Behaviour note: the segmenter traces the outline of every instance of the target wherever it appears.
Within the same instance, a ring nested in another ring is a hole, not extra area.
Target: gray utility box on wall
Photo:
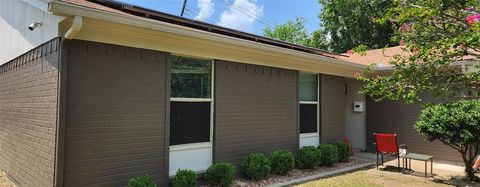
[[[353,108],[354,112],[363,112],[364,110],[364,102],[362,101],[354,101],[353,104]]]

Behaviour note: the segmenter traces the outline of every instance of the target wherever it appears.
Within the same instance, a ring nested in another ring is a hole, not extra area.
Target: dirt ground
[[[412,187],[417,186],[426,187],[459,186],[480,186],[480,183],[469,182],[462,180],[463,176],[463,168],[458,166],[443,164],[434,164],[433,171],[433,176],[429,174],[428,178],[424,178],[424,162],[412,161],[412,172],[405,174],[398,171],[396,161],[391,161],[385,164],[387,166],[381,167],[379,171],[374,167],[368,168],[331,177],[317,180],[298,185],[296,187],[321,187],[325,186],[332,187],[341,187],[345,186],[362,187],[388,187],[392,186],[401,187]],[[430,167],[430,163],[429,163],[428,167]],[[430,168],[428,170],[430,173]]]

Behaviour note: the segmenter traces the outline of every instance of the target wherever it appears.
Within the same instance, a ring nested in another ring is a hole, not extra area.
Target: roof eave
[[[295,57],[321,61],[337,66],[349,69],[361,70],[367,67],[366,65],[358,64],[353,63],[335,58],[327,57],[320,55],[313,54],[269,45],[227,36],[186,27],[144,18],[140,18],[107,12],[95,9],[72,4],[60,1],[51,1],[49,4],[49,11],[57,15],[70,16],[82,16],[117,23],[124,24],[137,27],[150,29],[165,32],[179,34],[187,36],[211,40],[216,42],[229,43],[246,47],[263,50],[295,56]]]

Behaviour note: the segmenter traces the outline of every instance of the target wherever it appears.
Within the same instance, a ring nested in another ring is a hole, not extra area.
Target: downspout
[[[72,25],[64,35],[64,38],[67,39],[73,39],[75,35],[79,32],[82,27],[83,20],[82,16],[74,16]]]

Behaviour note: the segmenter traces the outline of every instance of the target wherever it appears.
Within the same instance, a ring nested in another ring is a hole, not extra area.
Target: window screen
[[[170,123],[170,145],[174,145],[191,143],[208,142],[210,141],[210,102],[171,102]]]
[[[310,133],[317,132],[317,104],[300,104],[300,133]]]
[[[210,60],[197,59],[188,57],[172,56],[171,79],[171,97],[190,98],[211,98],[211,78],[212,70],[211,66],[212,64]]]
[[[318,89],[318,79],[316,74],[314,74],[300,73],[299,80],[299,89],[300,101],[317,101]]]

